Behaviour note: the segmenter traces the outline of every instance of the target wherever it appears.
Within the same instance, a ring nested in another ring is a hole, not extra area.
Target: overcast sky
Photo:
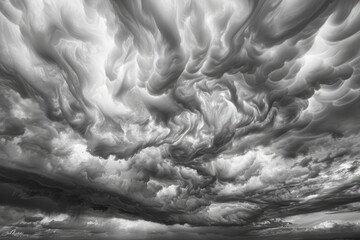
[[[360,47],[360,1],[270,0],[266,1],[192,0],[99,1],[95,0],[0,1],[0,238],[75,239],[237,239],[262,239],[269,237],[276,239],[351,239],[360,234],[360,131]]]

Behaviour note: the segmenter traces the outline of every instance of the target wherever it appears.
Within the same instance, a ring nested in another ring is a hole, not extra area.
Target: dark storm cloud
[[[1,1],[0,7],[0,173],[1,205],[39,211],[43,214],[64,214],[72,219],[86,212],[108,219],[115,217],[150,221],[156,224],[187,224],[193,226],[218,226],[219,234],[227,226],[249,227],[248,231],[278,227],[282,229],[284,222],[275,220],[300,214],[324,211],[345,211],[353,208],[359,200],[359,75],[359,52],[360,4],[356,1],[80,1]],[[41,220],[29,215],[21,224],[31,224]],[[73,234],[84,227],[75,225]],[[46,227],[62,228],[55,223]]]

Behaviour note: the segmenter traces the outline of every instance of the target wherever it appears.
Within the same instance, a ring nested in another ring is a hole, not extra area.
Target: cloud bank
[[[360,3],[356,1],[220,1],[216,0],[176,1],[151,0],[143,1],[103,1],[85,0],[37,1],[0,1],[0,170],[0,205],[12,209],[16,219],[1,219],[5,235],[15,221],[33,230],[36,238],[50,236],[50,229],[73,226],[68,235],[76,238],[80,232],[91,236],[95,230],[105,234],[98,237],[115,237],[112,226],[122,222],[131,229],[124,238],[139,237],[148,238],[147,232],[176,232],[165,237],[183,236],[188,230],[196,235],[211,230],[215,237],[237,227],[236,233],[256,237],[264,231],[289,229],[287,219],[293,216],[329,212],[346,214],[359,210],[360,191],[359,78]],[[346,233],[340,222],[328,224],[310,226],[316,237],[325,234],[321,225]],[[49,227],[50,220],[43,220],[54,216],[62,219],[57,227]],[[351,233],[359,231],[356,224]],[[141,225],[150,226],[143,231]]]

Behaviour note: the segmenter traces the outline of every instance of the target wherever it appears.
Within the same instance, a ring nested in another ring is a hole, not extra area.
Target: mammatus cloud
[[[359,232],[358,221],[351,213],[359,211],[360,151],[359,49],[360,5],[359,1],[221,1],[217,0],[175,1],[152,0],[142,1],[102,1],[86,0],[39,1],[0,1],[0,203],[5,217],[0,219],[2,236],[45,238],[50,236],[59,237],[63,233],[70,237],[131,238],[231,238],[241,235],[252,239],[271,234],[286,238],[286,234],[302,237],[332,236],[337,231],[340,237],[350,237]],[[310,220],[314,214],[324,214],[324,218],[305,227],[292,219],[301,216]]]

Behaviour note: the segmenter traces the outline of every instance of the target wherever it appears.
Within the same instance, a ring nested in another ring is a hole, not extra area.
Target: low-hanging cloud
[[[356,1],[158,1],[39,1],[1,1],[0,7],[0,173],[1,205],[39,210],[43,213],[51,213],[77,215],[102,212],[105,216],[156,222],[160,224],[189,224],[193,226],[250,226],[267,229],[266,221],[278,227],[284,223],[273,220],[301,214],[325,211],[344,211],[360,200],[359,185],[359,76],[360,4]]]

